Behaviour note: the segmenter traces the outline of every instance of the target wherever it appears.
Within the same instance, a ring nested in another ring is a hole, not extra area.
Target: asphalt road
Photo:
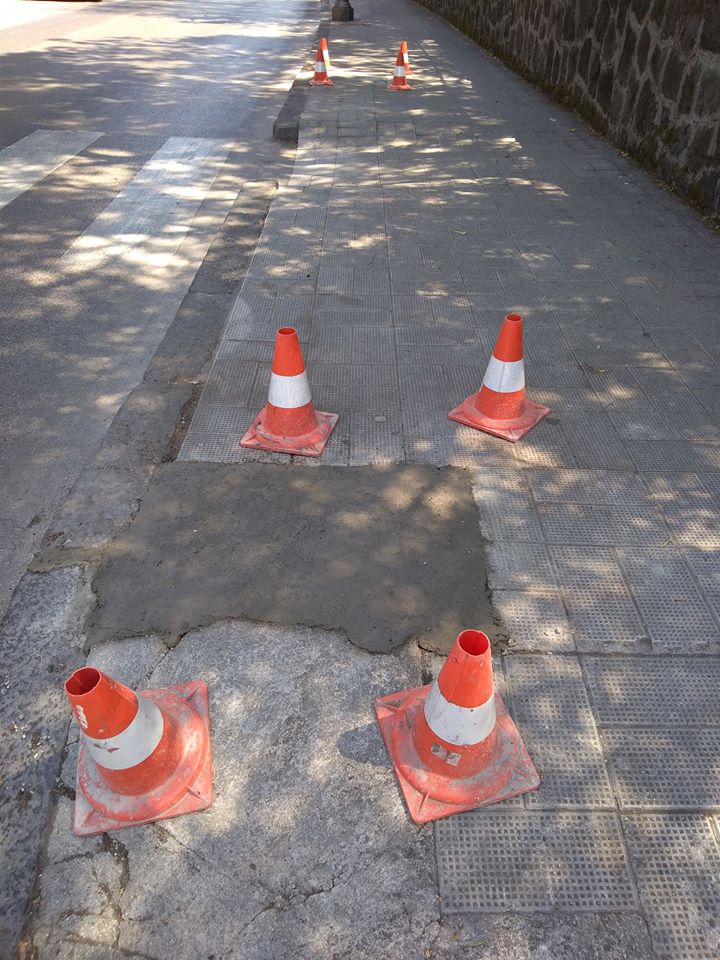
[[[271,140],[272,124],[300,63],[306,58],[317,21],[317,5],[309,0],[166,0],[161,4],[139,0],[104,0],[99,3],[4,0],[0,14],[0,476],[0,615],[56,509],[99,444],[123,400],[141,378],[148,361],[164,333],[244,181],[286,177],[291,157]]]

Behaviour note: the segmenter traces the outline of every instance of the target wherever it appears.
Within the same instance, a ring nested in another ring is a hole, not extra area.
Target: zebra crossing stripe
[[[230,149],[230,144],[224,141],[197,138],[171,137],[165,143],[81,236],[76,239],[61,259],[64,268],[81,270],[96,269],[109,261],[139,269],[159,269],[169,264],[192,227],[199,207],[212,190],[214,182]],[[227,208],[234,197],[222,197]]]
[[[0,151],[0,209],[1,209],[103,135],[102,133],[86,131],[38,130]]]

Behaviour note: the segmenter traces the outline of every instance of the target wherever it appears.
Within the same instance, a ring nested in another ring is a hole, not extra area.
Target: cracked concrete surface
[[[209,683],[216,799],[208,811],[87,840],[71,833],[78,732],[73,725],[48,847],[38,884],[34,922],[26,947],[41,960],[110,960],[139,956],[148,960],[330,960],[646,960],[653,955],[643,921],[631,914],[568,914],[441,917],[436,891],[432,826],[418,827],[408,821],[372,712],[373,697],[418,683],[442,661],[410,645],[380,658],[354,647],[336,633],[226,621],[189,633],[169,653],[154,635],[95,647],[89,662],[111,672],[123,666],[124,677],[155,687],[199,677]]]

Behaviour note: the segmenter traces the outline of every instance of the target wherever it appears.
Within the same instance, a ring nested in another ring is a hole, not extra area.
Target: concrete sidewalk
[[[489,542],[489,581],[505,644],[495,657],[496,679],[543,778],[537,794],[418,829],[408,823],[371,714],[372,697],[427,680],[442,662],[413,643],[373,656],[337,621],[262,624],[228,619],[124,640],[105,578],[121,555],[131,592],[132,543],[142,540],[143,508],[126,538],[118,538],[96,582],[103,630],[90,661],[145,687],[200,676],[211,684],[217,800],[208,813],[87,842],[69,835],[75,745],[69,743],[29,938],[40,957],[325,958],[428,960],[612,960],[714,960],[720,950],[720,700],[716,694],[720,673],[720,378],[716,313],[720,300],[717,236],[601,140],[437,18],[404,0],[364,0],[355,6],[357,22],[333,26],[330,41],[334,87],[312,89],[304,117],[294,177],[274,203],[179,458],[165,472],[191,486],[204,462],[225,492],[224,510],[267,510],[260,494],[248,506],[241,496],[254,460],[277,463],[278,486],[314,463],[243,451],[238,440],[265,400],[275,328],[292,322],[301,331],[317,406],[342,415],[321,463],[342,468],[421,463],[469,468],[482,534]],[[553,414],[515,446],[449,422],[446,412],[478,387],[502,317],[512,309],[526,318],[526,360],[530,394]],[[412,93],[389,93],[387,85],[401,38],[410,44]],[[165,604],[187,552],[198,553],[188,522],[174,537],[182,548],[164,576]],[[222,509],[209,518],[199,507],[192,526],[221,538]],[[328,521],[357,530],[359,513],[342,517],[342,503]],[[321,573],[309,573],[308,593],[322,589]],[[426,559],[438,569],[445,563],[438,549]]]

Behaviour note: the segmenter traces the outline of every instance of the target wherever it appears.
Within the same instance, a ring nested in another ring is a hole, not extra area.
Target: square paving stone
[[[720,783],[716,777],[717,759],[720,754],[720,729],[660,728],[645,729],[618,727],[604,729],[602,734],[605,744],[620,806],[626,809],[720,809]]]
[[[476,474],[473,484],[473,491],[480,515],[480,524],[483,535],[491,541],[512,541],[528,543],[541,543],[544,538],[526,482],[521,476],[502,471],[490,477],[486,470],[481,474]]]
[[[557,593],[533,593],[518,591],[493,591],[493,603],[501,619],[510,644],[515,650],[548,652],[575,651],[572,635],[565,611]]]
[[[617,551],[618,559],[651,637],[653,648],[659,651],[681,653],[696,649],[711,648],[720,641],[720,630],[680,553],[671,547],[638,551],[621,548]]]
[[[622,822],[643,908],[647,919],[654,948],[662,960],[716,960],[720,952],[720,938],[717,919],[720,912],[720,852],[710,819],[700,816],[672,814],[623,817]]]
[[[580,547],[553,547],[550,552],[558,574],[558,583],[567,609],[578,650],[623,650],[646,638],[646,632],[630,592],[626,585],[612,550],[605,548],[597,548],[589,552]]]
[[[597,657],[585,657],[583,661],[589,689],[601,724],[643,725],[647,724],[689,726],[720,726],[720,698],[717,693],[720,688],[720,658],[712,657],[613,658]]]
[[[578,503],[601,504],[627,504],[631,502],[646,503],[649,498],[640,477],[634,473],[623,473],[607,470],[555,470],[543,471],[539,470],[529,473],[528,481],[536,501],[555,502],[572,501]]]
[[[491,590],[525,590],[534,589],[542,591],[553,591],[557,589],[556,576],[545,546],[541,544],[498,542],[488,544],[488,580]]]
[[[537,509],[549,543],[575,545],[613,546],[624,544],[632,544],[638,546],[661,546],[668,538],[668,531],[659,513],[651,506],[589,505],[566,502],[562,503],[538,503]]]
[[[444,913],[567,910],[637,910],[637,898],[616,816],[610,813],[587,813],[495,812],[487,809],[446,818],[435,825],[441,904]]]

